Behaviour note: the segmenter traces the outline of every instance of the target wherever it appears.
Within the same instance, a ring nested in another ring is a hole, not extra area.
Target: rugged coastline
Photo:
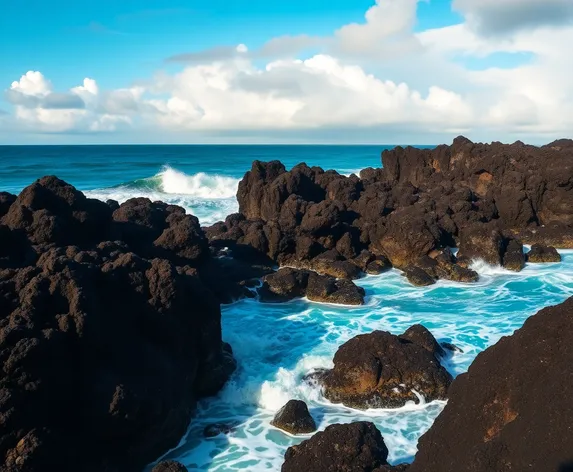
[[[452,145],[426,150],[400,148],[382,153],[383,169],[367,169],[349,177],[300,164],[288,172],[279,162],[255,162],[238,187],[239,213],[208,228],[200,228],[197,219],[175,206],[136,198],[122,204],[92,200],[56,177],[44,177],[16,196],[0,193],[0,268],[1,350],[3,362],[0,445],[7,471],[39,470],[47,464],[65,471],[80,462],[84,470],[139,470],[175,445],[187,427],[197,399],[218,392],[235,367],[231,348],[221,340],[219,303],[257,295],[263,300],[277,302],[303,296],[322,303],[363,304],[365,292],[352,282],[364,274],[381,274],[395,266],[415,285],[430,285],[440,278],[471,284],[479,276],[468,265],[475,257],[517,272],[529,263],[554,262],[560,257],[555,248],[573,248],[573,141],[559,141],[540,148],[518,144],[480,145],[458,137]],[[520,334],[482,354],[487,360],[453,383],[439,363],[445,351],[424,327],[414,327],[398,337],[379,331],[342,345],[333,370],[322,378],[326,397],[354,405],[397,406],[412,399],[411,386],[432,398],[454,398],[440,418],[471,411],[464,403],[473,390],[476,405],[490,404],[477,385],[488,384],[489,362],[500,364],[508,345],[524,343]],[[518,458],[495,453],[506,448],[503,419],[516,414],[542,432],[548,425],[528,416],[527,397],[493,402],[491,417],[482,420],[492,448],[469,455],[476,439],[469,435],[452,467],[468,455],[467,470],[482,470],[487,460],[518,464]],[[450,423],[440,419],[424,438],[412,470],[443,470],[430,461],[440,457]],[[374,463],[362,458],[353,470],[389,470],[381,437],[367,425],[346,433],[359,446],[365,434],[372,445]],[[560,327],[539,336],[547,347],[567,323],[570,303],[552,311],[562,315],[533,317],[550,320]],[[518,356],[545,356],[548,361],[565,349],[555,338],[555,352],[530,350]],[[517,385],[528,380],[529,371],[516,369],[515,384],[505,385],[509,396],[518,391]],[[565,449],[558,447],[544,459],[552,466],[564,458]],[[380,375],[380,366],[389,363],[400,375]],[[550,394],[536,383],[530,390],[540,396]],[[571,439],[557,421],[564,447]],[[464,386],[463,378],[478,378],[472,388]],[[522,329],[533,339],[532,321]],[[177,470],[178,465],[164,464],[160,470]],[[535,244],[527,255],[523,244]],[[557,387],[553,377],[543,385]]]

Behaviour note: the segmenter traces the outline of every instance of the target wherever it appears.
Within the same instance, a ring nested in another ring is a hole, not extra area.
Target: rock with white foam
[[[399,337],[387,332],[379,331],[354,337],[339,348],[334,358],[334,368],[318,378],[323,387],[325,397],[334,403],[342,403],[347,406],[358,409],[379,408],[399,408],[410,402],[419,403],[424,401],[445,400],[452,377],[441,364],[439,359],[444,353],[432,334],[422,326],[413,326]]]
[[[300,400],[290,400],[287,404],[282,407],[277,413],[271,423],[274,426],[293,435],[304,434],[308,434],[316,431],[316,424],[309,411],[305,402]]]
[[[290,447],[285,454],[285,461],[282,467],[281,472],[378,472],[397,472],[406,470],[407,466],[403,465],[392,467],[387,463],[388,449],[380,432],[372,422],[356,422],[348,424],[333,424],[299,445]]]

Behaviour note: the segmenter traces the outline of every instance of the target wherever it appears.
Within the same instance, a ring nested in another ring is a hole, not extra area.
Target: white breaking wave
[[[161,190],[167,194],[188,195],[207,199],[230,198],[235,197],[240,179],[218,175],[212,175],[201,172],[193,175],[189,175],[167,166],[157,175],[161,180]]]
[[[123,203],[129,199],[139,197],[146,197],[153,201],[161,201],[183,207],[189,213],[197,216],[203,225],[209,225],[221,220],[238,210],[236,194],[240,179],[231,177],[204,173],[202,172],[190,175],[165,165],[161,171],[153,177],[109,188],[98,189],[85,192],[88,197],[99,199],[103,201],[110,199]]]

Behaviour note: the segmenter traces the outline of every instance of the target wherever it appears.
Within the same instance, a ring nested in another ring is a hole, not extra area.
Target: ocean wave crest
[[[153,177],[137,180],[123,184],[114,188],[125,188],[158,191],[166,194],[183,195],[207,199],[224,198],[231,198],[235,196],[240,179],[214,174],[209,174],[202,172],[190,175],[168,166],[164,166],[162,170]]]
[[[103,200],[112,199],[122,203],[131,198],[146,197],[154,201],[160,201],[181,206],[191,213],[198,217],[202,224],[211,224],[224,219],[227,215],[238,211],[238,204],[235,197],[240,179],[215,174],[199,173],[190,175],[166,165],[161,171],[152,177],[136,180],[113,187],[92,190],[85,192],[87,196]]]

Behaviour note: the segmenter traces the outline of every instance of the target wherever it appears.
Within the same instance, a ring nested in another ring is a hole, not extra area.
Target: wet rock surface
[[[443,350],[429,331],[423,326],[417,325],[408,329],[403,335],[397,336],[381,331],[376,331],[369,334],[356,336],[339,348],[334,358],[334,369],[319,373],[315,378],[323,387],[324,396],[334,403],[342,403],[347,406],[358,409],[377,408],[398,408],[410,401],[418,403],[420,394],[427,401],[446,399],[449,386],[452,380],[451,376],[441,364],[439,357],[445,355]]]
[[[311,415],[305,402],[298,400],[290,400],[287,404],[282,407],[277,413],[271,423],[274,426],[293,435],[302,434],[308,434],[316,431],[316,425],[314,420]]]
[[[554,263],[561,262],[561,257],[555,247],[549,246],[543,246],[535,243],[527,254],[527,261],[531,263]]]
[[[323,472],[327,471],[336,472],[366,472],[399,471],[408,470],[403,466],[392,467],[387,464],[388,450],[380,433],[373,423],[367,422],[356,422],[349,424],[337,424],[329,426],[323,431],[317,433],[307,440],[296,446],[290,447],[285,454],[285,461],[282,467],[282,472]]]
[[[195,217],[186,214],[182,208],[142,199],[131,200],[121,205],[89,199],[70,185],[54,177],[44,177],[22,191],[16,199],[2,194],[0,231],[0,352],[3,368],[0,380],[0,452],[3,462],[0,469],[12,472],[43,470],[75,471],[79,463],[85,471],[138,471],[178,443],[189,423],[198,398],[218,392],[236,366],[229,346],[221,341],[220,302],[201,275],[203,266],[213,262],[206,239]]]
[[[570,399],[573,394],[573,353],[572,333],[573,315],[573,298],[560,305],[544,309],[526,321],[523,327],[477,356],[466,374],[460,375],[450,386],[448,403],[431,428],[420,440],[414,463],[409,470],[413,472],[450,472],[465,471],[478,472],[516,470],[569,471],[573,462],[573,431],[570,424],[573,408]]]

